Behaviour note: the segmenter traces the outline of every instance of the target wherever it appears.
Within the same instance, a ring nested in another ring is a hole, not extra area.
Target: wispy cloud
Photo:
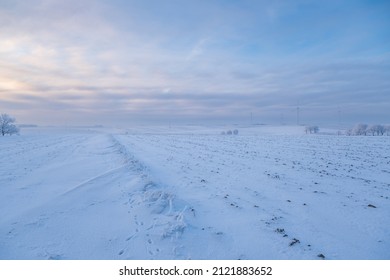
[[[205,48],[206,42],[207,44],[207,39],[200,39],[191,50],[189,54],[186,58],[187,61],[192,60],[199,56],[203,54]]]

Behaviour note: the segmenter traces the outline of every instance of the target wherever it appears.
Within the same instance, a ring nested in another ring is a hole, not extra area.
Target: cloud
[[[162,3],[158,1],[69,1],[39,0],[32,5],[22,1],[9,1],[0,8],[0,110],[15,112],[27,120],[62,122],[70,117],[87,121],[105,120],[115,122],[129,119],[156,121],[181,116],[183,120],[216,119],[235,120],[249,111],[265,117],[293,113],[298,101],[303,109],[316,108],[318,115],[337,106],[356,108],[354,114],[356,118],[363,113],[364,104],[377,105],[380,118],[386,115],[382,104],[388,104],[390,61],[388,33],[390,23],[379,4],[373,5],[361,2],[357,5],[330,3],[321,1],[311,4],[304,1],[293,2],[243,1],[189,1],[184,5],[182,1],[173,0]],[[55,114],[56,118],[46,118],[44,114]],[[333,9],[332,18],[327,13]],[[366,114],[374,111],[367,109]]]
[[[206,42],[207,44],[208,39],[200,39],[192,49],[189,54],[186,58],[187,62],[188,60],[192,60],[199,56],[203,54],[205,48]]]

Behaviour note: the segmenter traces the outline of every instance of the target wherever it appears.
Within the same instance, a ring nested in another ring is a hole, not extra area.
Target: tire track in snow
[[[74,192],[79,190],[82,188],[92,185],[100,180],[104,179],[105,177],[110,176],[116,173],[121,171],[123,169],[127,169],[125,165],[124,166],[120,166],[107,171],[100,174],[94,177],[90,178],[83,182],[73,187],[69,190],[62,194],[62,196],[67,195]]]

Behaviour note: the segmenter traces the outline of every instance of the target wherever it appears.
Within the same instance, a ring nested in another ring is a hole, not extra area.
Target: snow
[[[25,128],[20,136],[0,137],[0,259],[322,259],[321,254],[327,259],[390,259],[390,137],[358,137],[338,136],[336,130],[328,129],[324,135],[305,135],[303,127],[273,126],[181,126],[177,127],[135,127],[127,129],[87,128]],[[222,131],[238,129],[239,135],[221,135]]]

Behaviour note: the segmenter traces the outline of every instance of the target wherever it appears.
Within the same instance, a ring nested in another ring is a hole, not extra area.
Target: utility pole
[[[299,126],[300,121],[299,116],[300,118],[299,113],[300,115],[300,109],[298,104],[297,109],[297,125]]]
[[[338,123],[340,129],[341,126],[341,111],[339,106],[338,111]]]
[[[253,124],[253,115],[251,111],[250,116],[250,122],[252,126]]]

